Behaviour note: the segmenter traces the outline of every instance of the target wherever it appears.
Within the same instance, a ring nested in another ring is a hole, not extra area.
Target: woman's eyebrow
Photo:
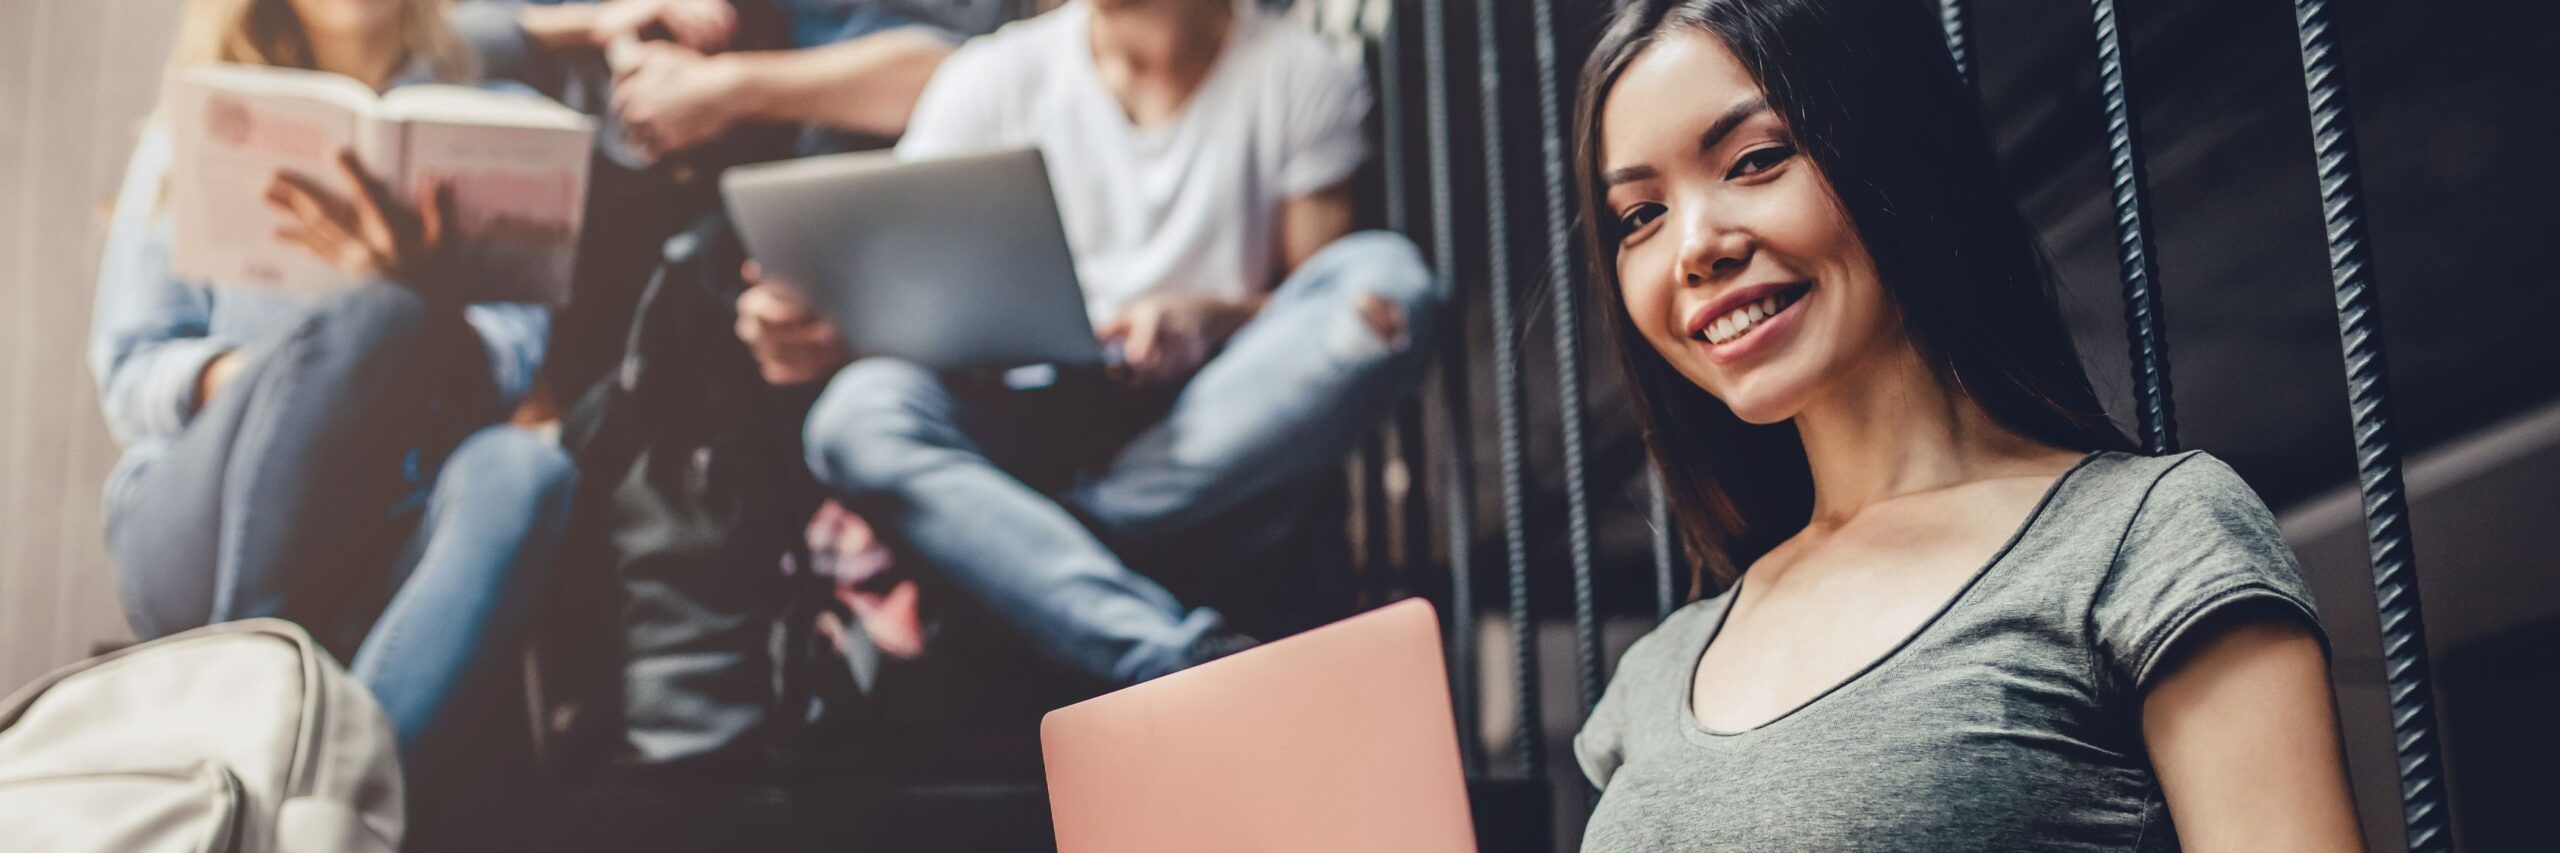
[[[1650,179],[1659,175],[1658,170],[1651,165],[1630,165],[1609,170],[1602,175],[1601,182],[1603,189],[1612,188],[1621,184]]]
[[[1700,136],[1699,147],[1701,151],[1713,149],[1742,124],[1769,108],[1765,97],[1753,97],[1734,105],[1723,112]]]
[[[1713,149],[1748,120],[1769,109],[1766,97],[1753,97],[1730,107],[1717,117],[1700,136],[1698,146],[1701,151]],[[1650,165],[1631,165],[1608,170],[1600,177],[1603,190],[1625,183],[1650,179],[1658,176],[1659,171]]]

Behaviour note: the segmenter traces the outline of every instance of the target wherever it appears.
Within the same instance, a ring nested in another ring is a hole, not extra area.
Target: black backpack
[[[741,251],[724,217],[716,213],[667,241],[662,261],[639,297],[620,366],[564,414],[562,439],[581,471],[578,495],[536,636],[535,700],[545,763],[579,765],[622,757],[653,763],[694,763],[757,759],[772,738],[788,654],[775,654],[782,617],[791,596],[778,567],[799,545],[801,526],[822,498],[800,459],[799,425],[817,389],[776,389],[761,382],[750,356],[732,332]]]

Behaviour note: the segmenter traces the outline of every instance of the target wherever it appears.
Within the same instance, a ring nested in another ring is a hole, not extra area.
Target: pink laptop
[[[1042,721],[1043,754],[1058,845],[1061,852],[1290,851],[1426,853],[1475,850],[1435,610],[1424,600],[1412,599],[1052,712]]]

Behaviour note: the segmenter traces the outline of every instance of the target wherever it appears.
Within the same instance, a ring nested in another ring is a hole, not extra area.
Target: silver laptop
[[[838,327],[857,354],[897,356],[934,369],[1096,364],[1102,361],[1042,158],[1036,149],[1020,148],[922,160],[900,160],[888,151],[834,155],[731,168],[722,179],[725,201],[749,255],[773,278],[797,286]]]

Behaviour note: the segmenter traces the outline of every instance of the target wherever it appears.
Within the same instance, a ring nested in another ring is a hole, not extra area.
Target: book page
[[[286,220],[262,201],[269,181],[279,171],[297,172],[333,187],[337,181],[331,161],[339,150],[356,145],[360,120],[356,110],[371,94],[353,81],[340,77],[354,92],[324,82],[277,79],[279,75],[234,73],[231,68],[198,68],[174,73],[165,84],[162,115],[174,143],[167,199],[174,229],[173,268],[179,277],[193,281],[314,293],[342,284],[342,276],[301,247],[275,236]]]
[[[405,155],[411,180],[432,175],[449,183],[454,246],[462,273],[456,286],[467,289],[470,301],[508,301],[563,305],[568,299],[575,253],[582,228],[593,132],[583,118],[572,127],[517,127],[457,124],[423,120],[408,121]]]
[[[445,84],[405,85],[383,96],[377,110],[385,118],[401,121],[492,126],[543,128],[571,131],[593,128],[591,119],[550,99],[530,94],[502,92]]]
[[[351,78],[316,71],[221,64],[174,71],[165,82],[163,113],[174,143],[169,195],[175,239],[173,266],[183,279],[312,295],[352,283],[307,250],[276,236],[288,220],[263,201],[268,182],[280,171],[302,174],[332,193],[346,194],[333,161],[340,150],[356,150],[364,167],[398,202],[411,205],[419,177],[436,174],[451,184],[452,247],[464,300],[565,304],[583,215],[593,130],[589,119],[541,97],[434,85],[404,87],[382,98]]]

